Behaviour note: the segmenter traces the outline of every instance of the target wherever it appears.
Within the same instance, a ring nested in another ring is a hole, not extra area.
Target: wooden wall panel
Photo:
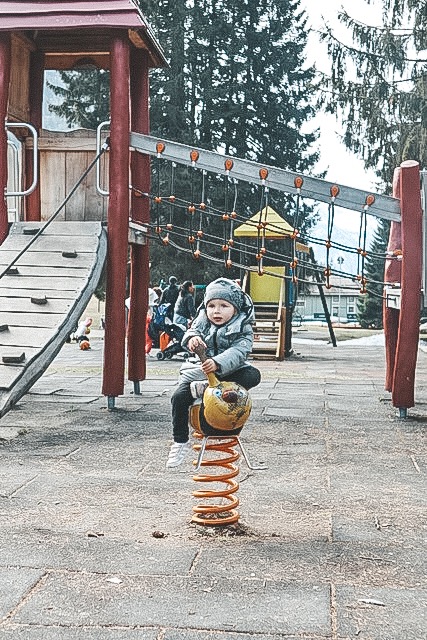
[[[77,151],[65,152],[66,174],[65,172],[66,196],[70,193],[81,177],[87,168],[90,154],[85,151],[81,152]],[[70,221],[77,221],[82,219],[82,214],[85,218],[86,204],[86,195],[88,182],[91,176],[87,176],[78,188],[66,206],[65,211],[65,220]]]
[[[64,199],[66,194],[65,189],[66,158],[64,153],[60,152],[50,152],[40,154],[40,169],[41,203],[42,220],[46,220],[50,218]],[[65,213],[63,210],[57,218],[58,221],[65,220]]]
[[[74,187],[95,156],[96,150],[96,135],[94,131],[82,130],[67,132],[55,132],[43,131],[39,140],[41,185],[42,219],[48,219]],[[96,169],[93,168],[66,205],[65,210],[59,214],[58,220],[79,221],[98,221],[107,219],[108,198],[100,195],[96,190]],[[101,160],[101,186],[104,190],[108,189],[109,156],[108,151]],[[32,152],[32,140],[28,139],[26,143],[26,153]]]
[[[29,42],[24,38],[18,36],[12,33],[12,57],[9,100],[8,111],[8,120],[15,121],[28,122],[30,110],[29,101],[29,80],[30,58],[31,47]]]

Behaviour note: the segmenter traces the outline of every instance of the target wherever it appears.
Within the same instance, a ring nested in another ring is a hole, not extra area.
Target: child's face
[[[236,311],[235,307],[227,301],[222,299],[212,299],[207,303],[206,308],[206,313],[209,321],[218,326],[222,325],[226,323],[235,315]]]

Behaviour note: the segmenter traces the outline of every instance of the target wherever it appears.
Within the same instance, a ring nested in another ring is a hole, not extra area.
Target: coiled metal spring
[[[200,473],[193,476],[194,481],[205,484],[210,483],[214,484],[214,488],[202,488],[193,492],[193,496],[204,501],[204,503],[194,506],[192,522],[206,526],[222,526],[236,523],[239,519],[240,515],[236,509],[239,504],[239,500],[235,494],[239,488],[239,484],[235,479],[239,473],[239,468],[235,463],[239,460],[240,454],[235,447],[242,446],[237,436],[228,436],[212,438],[205,438],[197,432],[193,435],[199,439],[203,439],[203,443],[198,443],[192,446],[199,454],[196,470],[200,468],[212,468],[212,473]],[[209,458],[203,459],[204,451],[210,452]],[[215,453],[221,454],[215,457]]]

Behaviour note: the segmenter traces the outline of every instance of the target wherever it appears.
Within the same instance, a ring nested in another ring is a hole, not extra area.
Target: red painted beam
[[[130,293],[131,303],[128,321],[128,379],[135,382],[146,379],[145,339],[146,329],[145,320],[148,308],[149,267],[149,245],[131,245],[131,270]],[[131,97],[132,131],[140,133],[149,133],[149,59],[146,51],[139,49],[133,49],[131,57]],[[131,184],[144,192],[150,192],[150,157],[133,151],[131,161]],[[148,224],[150,214],[149,199],[138,197],[133,193],[131,203],[131,217],[134,221]]]
[[[129,42],[125,31],[111,41],[110,90],[111,124],[110,131],[110,161],[109,184],[108,231],[107,279],[106,296],[104,351],[103,384],[102,391],[105,396],[115,397],[124,393],[124,385],[126,328],[125,323],[126,273],[128,244],[129,196],[129,133],[130,129],[129,98]]]
[[[0,195],[0,245],[8,235],[8,223],[7,204],[5,196],[5,190],[7,186],[8,171],[7,164],[7,135],[4,124],[7,117],[11,63],[11,39],[9,33],[0,33]]]
[[[29,80],[30,123],[34,126],[39,134],[42,127],[42,112],[43,96],[44,74],[44,53],[38,52],[31,52]],[[41,221],[41,215],[40,166],[40,153],[38,153],[38,178],[37,185],[34,191],[26,197],[26,202],[25,219],[28,221]],[[26,188],[28,188],[32,182],[34,169],[33,164],[33,154],[26,149],[25,158],[25,178]]]

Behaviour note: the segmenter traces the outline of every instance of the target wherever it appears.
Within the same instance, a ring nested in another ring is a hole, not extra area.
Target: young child
[[[252,349],[254,313],[252,300],[235,282],[226,278],[219,278],[206,287],[203,303],[199,308],[191,327],[183,336],[182,345],[193,351],[202,344],[206,349],[207,360],[202,364],[185,363],[181,368],[178,387],[171,398],[173,431],[174,442],[171,447],[166,467],[170,468],[180,466],[191,449],[189,439],[188,411],[195,398],[202,397],[207,384],[206,374],[213,372],[220,379],[236,382],[248,390],[259,384],[261,377],[259,370],[249,364],[246,360]]]

